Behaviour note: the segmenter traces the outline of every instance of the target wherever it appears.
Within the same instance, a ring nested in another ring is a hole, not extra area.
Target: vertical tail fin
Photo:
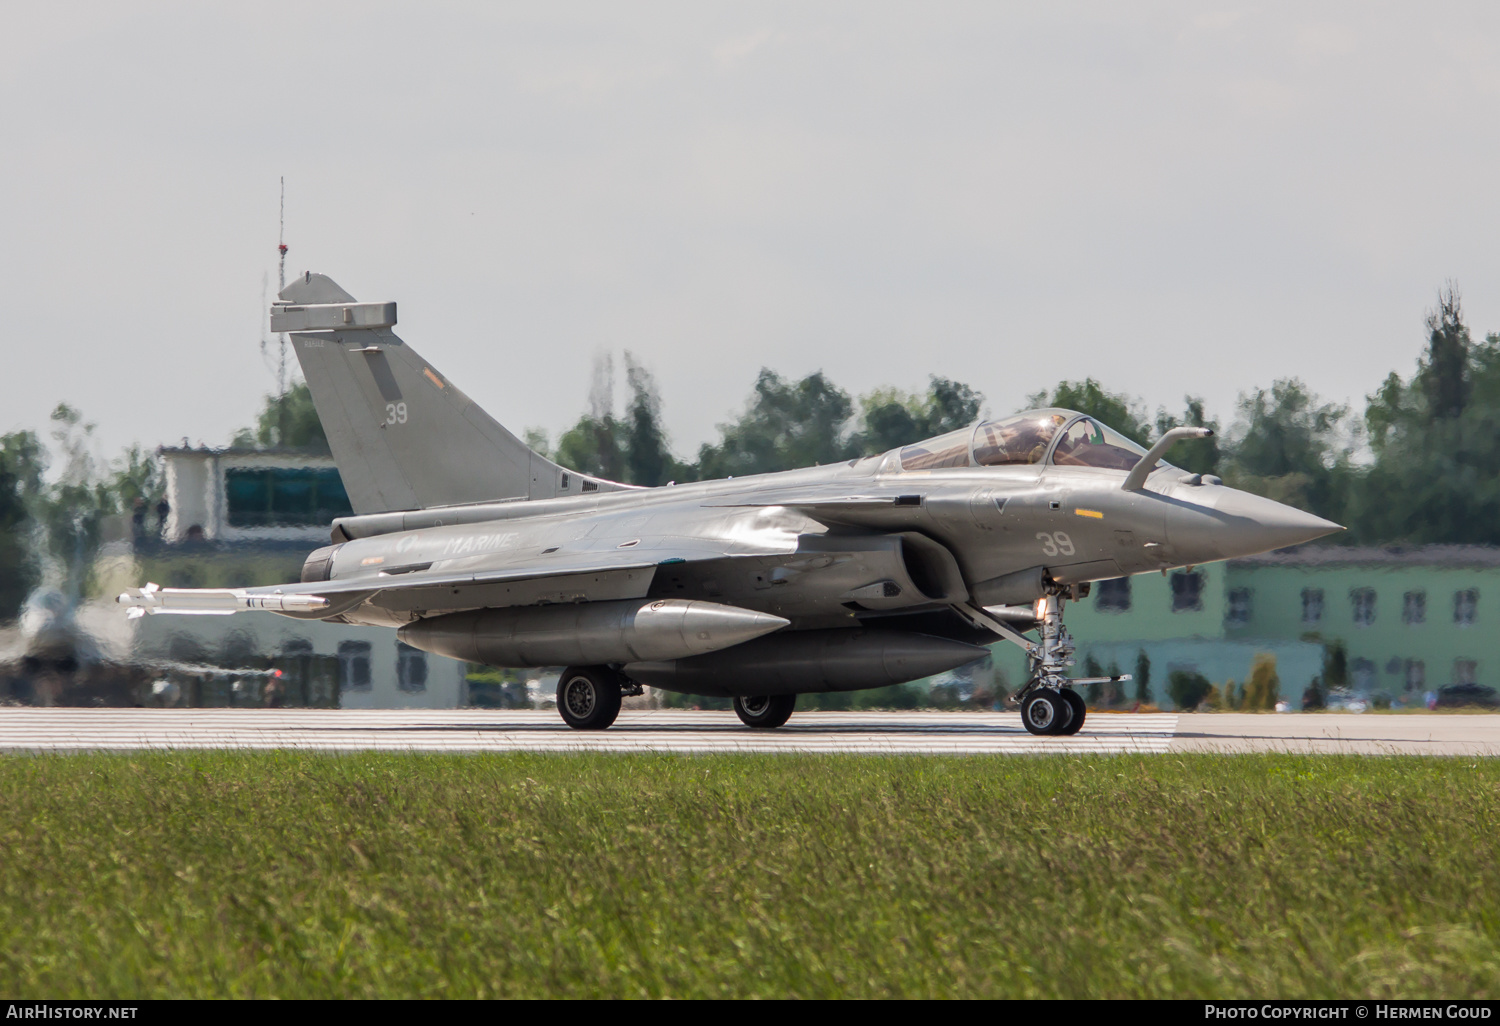
[[[536,499],[627,487],[572,472],[539,455],[494,420],[394,334],[395,304],[359,303],[325,275],[307,273],[285,288],[272,310],[272,331],[288,331],[354,511],[363,514],[507,499]]]

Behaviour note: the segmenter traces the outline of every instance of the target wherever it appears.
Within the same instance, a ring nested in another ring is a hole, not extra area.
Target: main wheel
[[[1062,735],[1072,735],[1078,733],[1086,717],[1087,708],[1084,699],[1071,688],[1064,688],[1059,692],[1067,704],[1071,707],[1072,716],[1058,733]]]
[[[615,672],[604,666],[566,667],[559,679],[557,693],[557,708],[566,724],[574,729],[606,729],[616,720],[621,707],[621,680]]]
[[[743,723],[753,728],[774,729],[785,724],[794,710],[796,701],[796,695],[774,695],[768,696],[736,697],[733,701],[734,710]]]
[[[1049,736],[1058,734],[1071,717],[1071,708],[1059,692],[1049,689],[1043,689],[1035,692],[1026,699],[1022,706],[1022,718],[1024,727],[1034,735]]]

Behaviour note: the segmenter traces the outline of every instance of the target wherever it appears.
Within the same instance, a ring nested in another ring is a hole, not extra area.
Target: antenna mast
[[[285,265],[288,248],[284,240],[285,214],[285,181],[283,175],[280,179],[280,209],[278,243],[279,262],[278,275],[278,295],[285,287]],[[284,332],[279,335],[280,344],[277,376],[278,384],[278,400],[284,401],[286,392],[286,358],[287,336]]]

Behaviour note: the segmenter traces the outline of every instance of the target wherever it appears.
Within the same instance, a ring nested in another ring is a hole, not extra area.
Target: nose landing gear
[[[1132,679],[1129,674],[1108,677],[1068,678],[1065,670],[1073,665],[1074,641],[1062,622],[1064,594],[1073,590],[1055,587],[1038,602],[1037,625],[1041,640],[1034,642],[981,608],[968,603],[954,608],[977,626],[986,627],[1025,650],[1029,656],[1030,672],[1027,684],[1012,697],[1020,705],[1023,725],[1033,735],[1048,736],[1077,734],[1086,717],[1086,702],[1072,689],[1075,685],[1125,681]]]

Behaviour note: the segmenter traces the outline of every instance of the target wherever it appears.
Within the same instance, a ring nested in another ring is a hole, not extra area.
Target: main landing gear
[[[576,729],[602,730],[611,726],[619,714],[623,696],[642,694],[641,687],[607,666],[566,667],[558,680],[557,707],[566,724]]]
[[[557,708],[566,724],[574,729],[601,730],[612,726],[620,711],[623,697],[641,695],[643,688],[609,666],[566,667],[557,682]],[[743,723],[751,728],[772,729],[784,725],[796,707],[796,695],[737,697],[733,700],[734,710]]]
[[[1080,730],[1086,717],[1086,703],[1072,688],[1077,685],[1131,680],[1130,675],[1070,679],[1064,672],[1073,665],[1074,641],[1061,621],[1065,597],[1083,597],[1087,592],[1085,586],[1055,587],[1037,603],[1037,626],[1041,641],[1034,642],[976,605],[955,606],[960,614],[977,626],[986,627],[1025,650],[1031,667],[1028,682],[1012,699],[1020,705],[1022,722],[1029,733],[1042,736],[1073,735]]]
[[[733,701],[734,710],[743,723],[752,728],[768,729],[780,727],[786,723],[795,708],[796,695],[786,695],[736,697]]]

